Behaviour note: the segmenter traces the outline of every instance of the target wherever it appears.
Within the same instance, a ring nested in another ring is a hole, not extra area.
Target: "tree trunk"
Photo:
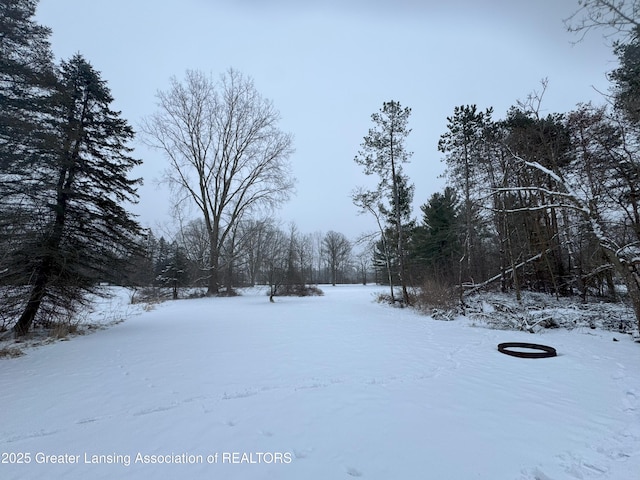
[[[52,262],[52,256],[59,250],[63,235],[65,220],[67,212],[67,195],[65,192],[70,189],[75,175],[75,168],[70,169],[62,168],[59,177],[57,187],[57,193],[55,209],[56,215],[51,229],[50,236],[45,245],[45,254],[37,270],[36,279],[32,289],[25,309],[14,327],[14,331],[17,336],[25,336],[29,331],[45,296],[47,292],[47,288],[52,272],[53,267]],[[73,159],[75,160],[79,148],[77,144],[76,146]]]
[[[14,327],[14,334],[19,337],[26,335],[30,330],[36,315],[39,309],[46,292],[46,286],[49,274],[44,271],[48,268],[44,264],[38,274],[36,282],[31,291],[28,302],[25,309]]]
[[[402,289],[403,301],[405,305],[410,305],[410,301],[407,288],[406,275],[404,259],[404,246],[400,205],[399,191],[395,165],[393,154],[393,142],[392,145],[391,162],[393,182],[393,192],[395,207],[395,219],[397,234],[397,244],[396,244],[398,263],[398,279]]]
[[[628,291],[634,310],[636,316],[637,324],[637,328],[640,333],[640,273],[638,270],[638,266],[634,264],[633,270],[628,272],[630,278],[627,283]]]
[[[606,255],[616,268],[616,270],[623,279],[636,316],[638,330],[640,331],[640,262],[636,261],[631,263],[619,257],[615,252],[605,248]]]
[[[219,292],[219,251],[217,247],[217,238],[213,238],[211,234],[210,239],[211,246],[210,247],[210,256],[208,270],[209,268],[208,277],[208,283],[207,296],[216,296]]]

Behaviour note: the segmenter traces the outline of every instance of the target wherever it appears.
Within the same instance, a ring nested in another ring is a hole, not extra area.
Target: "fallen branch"
[[[483,282],[464,292],[463,291],[463,295],[467,296],[500,279],[505,275],[509,274],[518,269],[528,264],[541,258],[543,254],[549,253],[552,249],[549,249],[542,253],[539,253],[515,266],[508,269],[494,276]]]

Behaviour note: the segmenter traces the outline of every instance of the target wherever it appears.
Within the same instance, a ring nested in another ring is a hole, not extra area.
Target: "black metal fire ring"
[[[513,342],[509,342],[507,343],[502,343],[498,345],[498,351],[505,354],[522,358],[544,358],[553,357],[557,355],[556,351],[553,347],[537,344]],[[525,352],[512,350],[508,350],[511,348],[523,348],[535,350],[541,350],[538,352]]]

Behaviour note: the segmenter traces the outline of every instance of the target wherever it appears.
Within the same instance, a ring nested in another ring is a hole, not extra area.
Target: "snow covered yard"
[[[640,471],[640,347],[628,336],[594,329],[550,330],[538,334],[474,328],[465,320],[438,322],[410,311],[377,304],[372,300],[379,287],[323,287],[325,297],[280,298],[272,305],[263,294],[167,302],[105,330],[28,350],[24,357],[0,359],[0,479],[352,479],[540,479],[637,479]],[[496,344],[515,341],[553,345],[560,356],[544,359],[521,359],[498,353]]]

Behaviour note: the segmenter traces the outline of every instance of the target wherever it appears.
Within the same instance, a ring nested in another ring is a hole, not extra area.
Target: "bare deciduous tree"
[[[357,188],[352,195],[352,202],[360,209],[360,213],[369,213],[373,215],[377,223],[384,260],[385,268],[390,289],[390,297],[392,302],[395,302],[395,297],[391,261],[391,249],[387,239],[379,206],[381,202],[379,191],[367,191],[362,188]],[[374,244],[372,235],[368,239]]]
[[[336,285],[338,278],[338,272],[344,268],[351,255],[351,244],[344,234],[333,231],[328,231],[323,240],[323,248],[331,274],[331,281],[333,286]]]
[[[288,199],[293,187],[288,160],[292,152],[292,136],[278,128],[279,114],[271,102],[258,93],[251,79],[230,68],[218,82],[198,71],[188,71],[183,83],[173,77],[169,90],[157,94],[159,111],[144,121],[143,129],[148,144],[163,151],[170,163],[164,179],[175,189],[177,206],[189,200],[202,215],[210,240],[210,250],[208,270],[208,295],[218,293],[220,279],[219,262],[221,249],[236,223],[248,213],[260,209],[275,207]]]
[[[640,27],[640,0],[578,0],[579,7],[577,11],[564,21],[569,31],[580,34],[580,41],[591,30],[595,28],[602,28],[607,30],[606,36],[610,36],[616,34],[621,34],[626,37],[632,35],[634,30]]]
[[[514,154],[514,160],[529,169],[534,170],[548,177],[551,181],[550,185],[521,187],[531,191],[544,192],[548,201],[541,207],[547,209],[552,208],[567,209],[576,212],[625,285],[640,327],[640,206],[638,188],[640,169],[638,162],[638,146],[635,140],[636,136],[627,131],[625,123],[613,111],[610,115],[603,108],[583,107],[570,115],[569,123],[575,155],[567,169],[555,171],[535,160],[528,160]]]

